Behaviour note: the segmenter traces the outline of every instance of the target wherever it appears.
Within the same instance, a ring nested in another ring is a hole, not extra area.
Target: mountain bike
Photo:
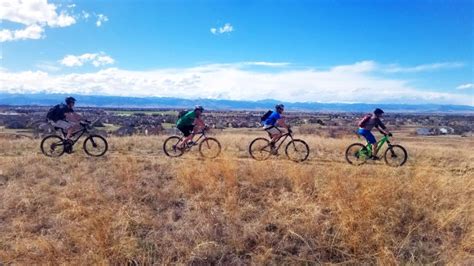
[[[205,134],[208,129],[207,127],[201,131],[194,134],[193,138],[189,142],[184,144],[181,149],[178,144],[180,144],[185,137],[183,136],[172,136],[166,139],[163,144],[163,150],[166,155],[170,157],[178,157],[191,150],[192,147],[197,146],[202,157],[210,159],[215,158],[221,153],[221,146],[220,142],[216,139],[212,137],[209,137]],[[193,140],[196,135],[199,135],[198,139],[194,142]]]
[[[382,133],[384,135],[377,143],[377,151],[378,153],[386,142],[388,146],[384,153],[384,160],[386,164],[395,167],[401,166],[405,164],[408,158],[408,155],[406,149],[400,145],[392,145],[389,139],[392,135],[391,134],[387,135]],[[361,143],[355,143],[348,146],[345,153],[345,157],[347,162],[354,165],[360,165],[365,163],[374,156],[378,154],[373,154],[372,145],[368,143],[365,145]]]
[[[58,157],[66,153],[73,153],[73,147],[83,135],[88,135],[87,136],[83,143],[83,148],[87,155],[95,157],[99,157],[104,155],[108,149],[108,144],[105,138],[99,135],[95,134],[91,134],[89,130],[92,129],[92,122],[88,121],[81,121],[80,126],[81,128],[73,133],[70,140],[66,140],[65,138],[67,134],[62,128],[55,127],[55,130],[61,130],[62,134],[62,137],[56,134],[47,136],[42,139],[40,147],[43,154],[49,157]]]
[[[308,158],[309,154],[309,147],[305,141],[298,139],[293,138],[293,134],[291,129],[288,129],[288,132],[283,134],[272,146],[271,139],[261,137],[255,139],[250,143],[249,148],[249,152],[252,158],[256,160],[261,161],[268,159],[272,155],[278,155],[278,151],[288,137],[290,139],[285,148],[285,153],[288,158],[296,162],[303,162]],[[269,134],[270,138],[272,136]]]

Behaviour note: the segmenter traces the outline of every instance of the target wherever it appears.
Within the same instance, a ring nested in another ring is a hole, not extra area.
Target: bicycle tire
[[[310,150],[308,144],[304,141],[300,139],[293,139],[286,145],[285,152],[286,156],[291,160],[297,162],[302,162],[306,160],[309,156]],[[294,147],[296,151],[296,143],[298,143],[302,144],[302,147],[304,147],[305,151],[301,151],[304,152],[300,154],[304,155],[300,158],[292,158],[292,156],[290,156],[289,149],[292,147]]]
[[[384,154],[384,160],[387,165],[394,167],[399,167],[405,164],[408,158],[408,154],[405,148],[400,145],[392,145],[388,147]],[[389,158],[390,159],[398,156],[403,156],[400,161],[397,165],[393,165],[389,162]],[[399,149],[398,153],[394,151],[397,149]]]
[[[42,152],[45,156],[50,157],[59,157],[65,153],[64,143],[64,139],[59,136],[55,135],[49,135],[42,139],[40,146]],[[45,147],[47,140],[57,139],[57,142],[52,144],[51,144],[49,148],[54,150],[56,147],[60,147],[59,153],[56,155],[54,155],[46,152],[48,151],[47,147]],[[53,144],[57,144],[53,146]]]
[[[216,139],[211,137],[207,138],[207,137],[199,143],[199,151],[202,157],[209,159],[211,159],[215,158],[219,156],[221,152],[221,146],[220,142]],[[217,148],[218,148],[216,153],[210,155],[205,152],[204,152],[207,147],[210,151],[210,143],[212,143],[216,144]]]
[[[264,138],[256,138],[250,143],[249,148],[249,153],[252,158],[258,161],[262,161],[265,160],[269,158],[271,154],[270,142],[268,139]],[[262,156],[258,156],[257,154],[258,150]],[[252,151],[255,150],[252,148],[255,146],[256,147],[256,151]],[[254,145],[258,145],[260,146],[258,148]],[[258,142],[263,142],[260,144],[258,144]]]
[[[350,145],[349,145],[345,152],[345,156],[346,160],[349,164],[356,165],[361,165],[365,163],[366,163],[369,158],[369,157],[367,153],[367,147],[364,145],[360,143],[354,143]],[[354,155],[356,160],[352,160],[350,156]],[[365,154],[360,154],[361,151],[365,152],[363,153]],[[353,152],[352,148],[353,149],[355,150]]]
[[[165,154],[169,157],[178,157],[183,155],[184,151],[185,150],[176,148],[176,145],[180,142],[182,138],[178,136],[171,136],[164,141],[163,146],[163,150]],[[167,146],[170,145],[170,147]]]
[[[83,144],[83,148],[87,155],[94,157],[100,157],[104,155],[107,152],[108,148],[108,144],[107,140],[103,137],[99,135],[90,135],[84,140]],[[104,148],[99,153],[95,154],[92,151],[91,152],[87,146],[89,142],[91,142],[93,147],[96,148],[97,142],[95,141],[99,140],[103,142],[103,146]]]

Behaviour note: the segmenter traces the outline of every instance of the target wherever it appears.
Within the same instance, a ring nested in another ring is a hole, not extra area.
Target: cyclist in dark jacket
[[[73,110],[74,104],[75,106],[76,99],[72,97],[67,97],[65,100],[65,104],[59,104],[53,108],[56,108],[55,113],[55,118],[52,122],[53,126],[60,128],[67,132],[66,136],[66,140],[69,140],[71,137],[73,132],[80,129],[79,122],[81,121],[82,117]]]

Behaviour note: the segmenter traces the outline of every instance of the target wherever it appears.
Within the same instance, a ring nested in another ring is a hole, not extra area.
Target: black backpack
[[[184,115],[188,113],[188,110],[183,110],[179,112],[178,115],[178,119],[182,118]]]
[[[273,112],[272,110],[268,110],[263,116],[262,114],[260,121],[263,122],[266,120],[267,120],[267,119]]]
[[[46,116],[48,120],[52,120],[52,121],[56,122],[61,119],[60,114],[60,110],[62,106],[61,105],[63,104],[59,104],[49,109]]]

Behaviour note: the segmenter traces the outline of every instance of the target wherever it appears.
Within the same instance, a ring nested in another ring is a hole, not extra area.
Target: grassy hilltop
[[[39,152],[39,140],[0,138],[0,262],[19,264],[69,263],[73,264],[178,263],[260,264],[265,263],[362,263],[395,264],[415,263],[474,264],[474,200],[474,138],[448,137],[421,138],[395,135],[394,142],[406,146],[410,157],[406,165],[400,168],[386,167],[382,161],[355,167],[344,162],[343,151],[355,138],[334,139],[305,135],[296,135],[309,143],[311,150],[309,161],[298,164],[287,160],[282,156],[261,163],[248,158],[247,148],[250,140],[264,133],[217,133],[224,149],[220,158],[208,161],[200,159],[196,150],[178,159],[164,157],[161,146],[165,137],[139,137],[109,138],[110,150],[104,158],[88,158],[77,144],[74,154],[55,159],[47,158]]]

